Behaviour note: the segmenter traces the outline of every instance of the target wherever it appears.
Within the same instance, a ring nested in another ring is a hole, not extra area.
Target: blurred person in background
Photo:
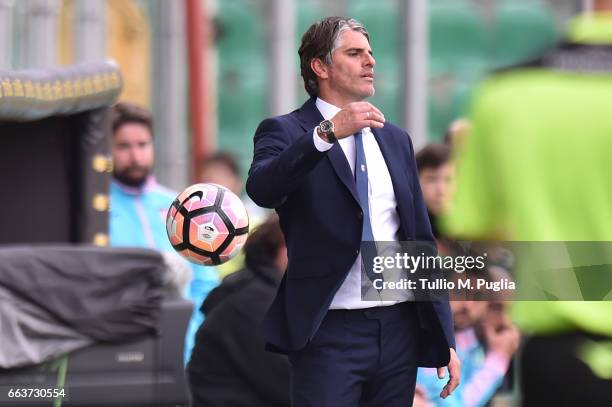
[[[422,386],[417,382],[415,389],[414,399],[413,400],[412,407],[435,407],[435,404],[429,402],[429,396],[423,386]]]
[[[495,75],[481,87],[472,106],[472,133],[458,161],[458,188],[453,210],[446,222],[450,233],[469,238],[496,238],[529,242],[612,241],[612,186],[609,181],[612,119],[609,112],[612,101],[612,32],[610,23],[573,26],[569,42],[560,44],[536,60]],[[612,399],[612,301],[519,301],[513,305],[513,320],[529,337],[521,353],[520,374],[523,406],[611,406]],[[609,1],[595,2],[597,15],[609,21]],[[602,275],[598,286],[611,287]]]
[[[450,311],[447,301],[414,302],[406,291],[401,300],[383,301],[378,291],[376,300],[362,299],[362,287],[372,287],[372,273],[362,261],[361,241],[395,241],[411,239],[428,242],[428,248],[434,241],[419,185],[412,144],[405,131],[386,121],[382,111],[364,100],[374,94],[374,60],[366,28],[356,20],[339,17],[327,17],[311,25],[302,38],[299,54],[304,85],[311,98],[291,113],[262,121],[254,135],[254,156],[247,182],[247,192],[257,204],[277,210],[286,239],[289,256],[289,267],[263,323],[263,331],[269,349],[288,354],[291,364],[291,402],[294,407],[315,406],[407,406],[412,404],[417,366],[437,366],[442,380],[446,367],[451,375],[440,396],[445,397],[459,385],[459,362],[456,356]]]
[[[450,301],[453,318],[457,348],[457,354],[462,362],[461,369],[462,385],[451,395],[445,399],[441,399],[435,396],[441,391],[441,386],[436,375],[435,369],[421,368],[416,379],[419,390],[417,399],[419,403],[428,402],[437,407],[483,407],[488,403],[501,385],[510,365],[511,360],[519,346],[520,336],[518,329],[509,322],[509,318],[495,318],[489,308],[490,302],[477,299],[480,294],[474,290],[468,293],[474,296],[470,301]]]
[[[477,300],[469,301],[451,301],[458,355],[462,363],[461,370],[462,384],[454,394],[445,399],[436,398],[441,388],[434,369],[420,369],[417,379],[417,390],[415,394],[415,405],[447,407],[454,406],[483,406],[487,404],[501,384],[508,369],[512,357],[519,343],[519,331],[506,320],[505,325],[485,323],[484,315],[488,315],[489,301]],[[451,146],[446,144],[428,144],[416,154],[416,162],[419,173],[419,180],[434,233],[441,253],[449,255],[467,254],[458,244],[443,234],[438,226],[439,218],[449,212],[455,193],[455,166],[451,159]],[[449,126],[449,135],[467,131],[469,125],[466,119]]]
[[[444,136],[443,143],[451,147],[454,154],[461,150],[463,145],[467,142],[471,129],[471,124],[469,120],[465,118],[459,118],[450,123]]]
[[[265,352],[263,341],[256,334],[265,313],[273,299],[278,285],[287,265],[287,253],[283,235],[276,215],[272,215],[269,219],[255,229],[249,237],[244,247],[246,265],[244,269],[226,277],[220,285],[212,291],[201,307],[207,318],[197,332],[195,347],[187,369],[194,407],[207,406],[264,407],[289,406],[289,365],[286,356]]]
[[[441,233],[438,225],[438,220],[439,216],[448,212],[454,196],[455,190],[455,166],[451,159],[451,148],[445,144],[428,144],[416,154],[416,162],[419,175],[419,181],[430,221],[434,235],[437,239],[441,237]]]
[[[153,174],[154,157],[153,134],[153,121],[150,112],[145,108],[129,103],[118,103],[113,107],[112,124],[112,141],[113,173],[111,184],[110,238],[112,246],[141,247],[151,248],[170,253],[180,261],[185,261],[176,254],[168,239],[165,226],[166,214],[177,193],[157,183]],[[218,285],[218,276],[214,268],[195,265],[191,264],[192,277],[185,296],[194,302],[195,307],[186,336],[185,353],[185,362],[190,355],[196,329],[203,319],[198,307],[211,289]]]
[[[213,183],[221,185],[227,188],[240,197],[242,192],[243,184],[239,162],[234,155],[225,151],[218,151],[207,157],[202,160],[198,177],[199,182],[204,183]]]

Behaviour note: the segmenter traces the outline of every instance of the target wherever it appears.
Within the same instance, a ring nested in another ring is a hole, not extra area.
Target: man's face
[[[488,303],[487,301],[450,301],[450,305],[452,313],[454,326],[456,333],[471,327],[483,317],[487,309]]]
[[[147,177],[152,171],[154,158],[152,138],[150,131],[146,126],[138,123],[127,123],[120,126],[113,135],[112,145],[113,161],[113,176],[118,180],[126,185],[138,187],[144,183]]]
[[[326,88],[331,95],[327,95],[329,99],[344,104],[363,100],[373,95],[375,91],[374,86],[374,67],[375,63],[369,43],[367,39],[362,33],[351,30],[347,30],[340,34],[338,47],[332,52],[332,64],[327,66],[327,71],[328,79]]]
[[[447,163],[435,168],[423,168],[420,173],[419,177],[420,185],[422,190],[425,203],[429,212],[435,215],[439,215],[448,211],[454,195],[455,189],[455,169],[453,163]]]

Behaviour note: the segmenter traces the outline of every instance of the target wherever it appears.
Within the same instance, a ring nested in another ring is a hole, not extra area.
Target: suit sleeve
[[[274,208],[280,206],[291,192],[297,188],[306,176],[327,153],[316,150],[312,136],[313,128],[306,131],[280,117],[264,120],[257,129],[254,138],[254,157],[250,168],[246,186],[247,193],[257,205],[268,208]]]

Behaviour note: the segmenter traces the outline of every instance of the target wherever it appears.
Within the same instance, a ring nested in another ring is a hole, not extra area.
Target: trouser
[[[412,405],[417,369],[417,334],[419,327],[415,302],[406,302],[391,306],[354,310],[329,310],[315,335],[305,348],[289,355],[291,366],[291,398],[293,407],[342,407],[346,406],[373,407],[404,407]]]

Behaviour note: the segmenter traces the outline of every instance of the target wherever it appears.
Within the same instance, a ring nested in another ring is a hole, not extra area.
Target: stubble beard
[[[131,175],[130,173],[133,167],[131,167],[119,172],[117,171],[113,171],[113,177],[120,182],[128,186],[138,188],[142,187],[151,173],[151,169],[142,168],[142,175],[138,176]]]

